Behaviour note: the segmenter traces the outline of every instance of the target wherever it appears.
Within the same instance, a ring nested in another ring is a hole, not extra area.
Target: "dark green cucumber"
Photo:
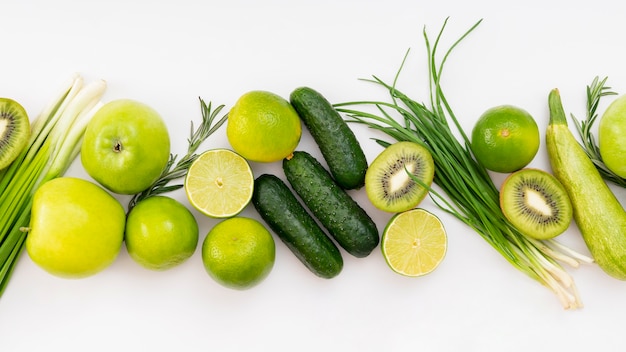
[[[323,278],[332,278],[338,275],[343,267],[343,259],[338,248],[296,198],[284,182],[274,175],[264,174],[255,179],[252,203],[262,218],[303,264],[316,275]]]
[[[352,255],[356,257],[366,257],[379,244],[379,235],[376,225],[366,212],[361,208],[353,198],[334,181],[329,173],[313,156],[303,151],[295,151],[292,157],[283,160],[283,168],[288,181],[294,190],[313,214],[335,239],[339,245]]]
[[[290,102],[293,106],[318,145],[331,174],[339,186],[345,189],[358,189],[364,185],[365,175],[368,166],[366,157],[354,133],[326,98],[316,91],[307,87],[301,87],[294,90],[290,96]]]

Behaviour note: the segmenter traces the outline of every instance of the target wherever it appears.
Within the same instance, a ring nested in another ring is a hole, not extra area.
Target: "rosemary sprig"
[[[192,120],[191,123],[190,136],[188,139],[188,147],[187,154],[176,163],[177,155],[171,154],[167,163],[158,179],[147,189],[133,196],[130,201],[128,207],[128,212],[140,201],[155,195],[161,194],[173,191],[182,188],[183,184],[168,185],[172,181],[184,177],[192,164],[196,160],[199,155],[195,153],[198,148],[203,142],[226,122],[228,114],[226,114],[214,124],[213,123],[217,116],[224,107],[224,105],[220,105],[213,112],[211,101],[207,105],[202,98],[199,98],[201,106],[202,122],[198,129],[194,131],[194,125]]]
[[[571,116],[578,133],[582,141],[582,146],[586,153],[599,171],[603,178],[614,183],[619,186],[626,188],[626,180],[613,172],[605,165],[602,159],[599,148],[592,131],[592,127],[598,118],[597,109],[601,98],[605,96],[616,95],[618,93],[611,91],[611,87],[606,86],[607,77],[601,80],[596,75],[591,84],[587,86],[586,90],[587,94],[587,112],[586,119],[579,121],[572,113]]]

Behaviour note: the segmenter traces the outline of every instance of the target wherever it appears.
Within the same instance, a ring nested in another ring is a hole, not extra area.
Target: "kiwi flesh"
[[[504,181],[500,190],[500,206],[506,218],[523,234],[529,237],[542,240],[554,238],[564,232],[570,225],[573,215],[573,209],[570,198],[562,184],[554,176],[547,172],[539,169],[525,168],[509,175]]]
[[[433,180],[435,167],[432,156],[425,147],[415,142],[401,141],[389,145],[376,157],[366,171],[365,186],[367,197],[376,208],[388,212],[397,213],[412,209],[418,205],[428,193],[428,188],[423,185],[430,186]],[[407,173],[410,173],[424,185],[417,182]]]
[[[7,98],[0,98],[0,170],[4,169],[12,163],[26,146],[30,136],[30,123],[29,118],[23,106],[14,100]]]

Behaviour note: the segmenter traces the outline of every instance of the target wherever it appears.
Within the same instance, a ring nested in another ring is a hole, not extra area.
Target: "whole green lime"
[[[533,159],[538,151],[540,143],[540,136],[537,124],[533,117],[526,110],[510,105],[501,105],[489,109],[483,113],[477,121],[472,131],[471,142],[471,147],[475,157],[483,166],[489,170],[502,173],[510,173],[521,169],[529,164]]]
[[[202,250],[202,257],[205,268],[208,274],[219,283],[227,287],[240,290],[248,289],[258,284],[266,278],[272,270],[275,259],[275,243],[271,234],[260,222],[254,219],[245,217],[234,217],[222,221],[213,227],[204,240]]]
[[[302,130],[300,118],[293,106],[287,100],[276,94],[265,91],[252,91],[242,95],[229,112],[226,130],[228,140],[234,150],[248,160],[256,162],[272,162],[281,160],[289,156],[295,149],[300,141]]]
[[[137,203],[129,212],[126,223],[125,240],[127,250],[132,259],[144,267],[156,271],[163,271],[179,265],[186,261],[196,250],[199,234],[198,225],[194,216],[183,204],[172,198],[164,196],[153,196]]]

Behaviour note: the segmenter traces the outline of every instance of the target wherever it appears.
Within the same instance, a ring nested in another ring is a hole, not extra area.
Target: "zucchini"
[[[303,151],[295,151],[292,157],[283,160],[283,168],[288,181],[294,190],[313,214],[342,248],[355,257],[367,257],[379,242],[379,235],[376,225],[366,212],[334,181],[329,173],[313,156]]]
[[[339,250],[333,242],[304,208],[284,182],[276,176],[264,173],[255,180],[252,202],[259,214],[280,239],[311,272],[322,278],[333,278],[340,273],[343,267],[343,259]]]
[[[598,266],[612,277],[622,280],[626,280],[626,213],[618,200],[612,192],[596,168],[569,129],[558,90],[554,89],[549,96],[550,122],[546,132],[546,146],[554,176],[563,184],[572,202],[574,219],[591,254]]]
[[[354,133],[326,98],[316,91],[307,87],[301,87],[294,90],[290,95],[290,102],[296,111],[316,142],[328,166],[329,171],[338,185],[344,189],[358,189],[364,185],[365,175],[368,165],[365,155]]]

